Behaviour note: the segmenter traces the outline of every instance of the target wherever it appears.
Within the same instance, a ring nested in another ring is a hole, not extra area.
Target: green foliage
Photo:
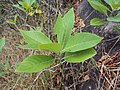
[[[102,39],[102,38],[94,34],[87,33],[83,32],[75,34],[76,35],[70,35],[72,34],[72,30],[74,23],[74,17],[75,19],[73,8],[72,8],[62,17],[59,15],[56,22],[54,30],[54,35],[58,36],[57,37],[57,41],[55,42],[53,42],[46,36],[40,31],[29,30],[31,31],[20,30],[20,32],[24,39],[27,44],[23,46],[19,46],[19,47],[27,49],[31,49],[36,50],[36,49],[41,50],[45,50],[50,51],[56,53],[54,57],[54,58],[50,56],[42,55],[33,55],[26,58],[17,66],[16,71],[19,72],[37,72],[39,71],[47,68],[54,64],[54,62],[56,59],[61,61],[62,58],[68,62],[74,63],[79,62],[83,62],[88,59],[92,57],[96,54],[95,50],[91,47],[93,47],[99,43]],[[60,57],[64,54],[65,52],[65,57]]]
[[[90,22],[91,25],[95,26],[99,26],[105,24],[106,22],[98,18],[93,18]]]
[[[70,52],[74,52],[84,50],[92,47],[96,45],[100,42],[102,38],[94,34],[92,34],[83,32],[81,33],[77,33],[76,35],[72,36],[71,36],[66,45],[64,49],[63,50],[63,51]]]
[[[40,50],[39,45],[40,43],[36,44],[29,44],[17,46],[20,48],[27,49]]]
[[[105,0],[105,2],[111,6],[112,10],[119,10],[120,8],[120,0]]]
[[[53,64],[54,60],[54,58],[49,56],[43,55],[33,55],[31,56],[30,56],[24,59],[24,61],[22,63],[18,64],[16,71],[17,72],[37,72],[44,69],[48,67],[52,64]]]
[[[120,13],[116,14],[118,15],[112,17],[108,17],[107,20],[111,22],[113,21],[114,22],[120,22]]]
[[[120,27],[118,26],[113,26],[113,29],[117,31],[119,34],[120,32]]]
[[[26,13],[28,15],[32,16],[35,12],[39,14],[41,14],[43,12],[37,8],[40,6],[36,3],[36,0],[21,0],[23,1],[18,1],[18,4],[13,5],[13,7],[15,7]]]
[[[107,11],[110,11],[109,8],[106,7],[106,6],[102,4],[100,0],[88,0],[88,1],[93,8],[98,11],[104,14],[107,14]]]
[[[118,10],[120,10],[120,0],[105,0],[105,1],[109,6],[110,4],[111,9],[110,9],[103,4],[101,0],[88,0],[88,1],[93,8],[98,11],[106,15],[107,17],[104,22],[103,20],[97,18],[93,18],[90,22],[91,25],[96,26],[102,25],[106,23],[107,20],[107,23],[112,22],[120,22],[120,16],[119,11],[117,15],[113,16],[113,13]]]
[[[19,1],[18,4],[14,5],[13,6],[23,11],[24,12],[28,12],[28,10],[32,9],[32,6],[35,2],[35,0],[21,0],[23,1]]]
[[[94,56],[95,54],[96,56],[96,52],[93,48],[89,48],[91,49],[88,49],[76,52],[71,52],[73,53],[70,52],[66,53],[65,57],[67,62],[71,62],[75,63],[78,62],[79,64],[80,61],[83,62],[88,59]]]
[[[59,43],[64,47],[65,46],[68,39],[69,39],[72,32],[72,30],[74,23],[75,16],[74,15],[73,8],[67,12],[62,19],[60,15],[59,15],[55,25],[54,32],[56,34],[57,34],[58,43]]]
[[[0,51],[1,53],[3,46],[4,48],[5,42],[5,38],[1,38],[3,39],[0,39]]]
[[[17,47],[27,49],[40,50],[45,50],[49,51],[56,52],[56,53],[61,51],[62,50],[62,46],[58,43],[54,43],[44,44],[37,43],[39,44],[27,44],[23,46],[19,46]]]
[[[53,51],[51,52],[56,52],[56,53],[61,51],[62,50],[62,46],[58,43],[50,43],[48,44],[40,44],[39,47],[40,49],[44,50]]]
[[[60,43],[62,45],[64,34],[65,31],[64,30],[63,21],[60,15],[59,14],[56,22],[56,23],[54,27],[54,34],[57,34],[57,39],[59,44]]]
[[[66,13],[62,19],[63,19],[64,31],[63,43],[63,47],[65,47],[66,43],[70,37],[72,32],[72,29],[74,25],[74,21],[75,17],[74,13],[73,8],[71,9]]]
[[[37,31],[30,31],[20,30],[20,32],[23,37],[28,44],[39,44],[37,43],[41,44],[39,43],[43,44],[52,43],[52,41],[46,36],[41,32]]]

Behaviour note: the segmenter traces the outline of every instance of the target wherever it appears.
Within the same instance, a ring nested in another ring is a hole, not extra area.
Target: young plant
[[[35,13],[41,14],[42,12],[42,11],[38,9],[39,5],[39,4],[36,3],[36,0],[21,0],[23,1],[18,1],[18,4],[12,5],[15,7],[26,13],[27,15],[31,16]]]
[[[94,26],[98,26],[111,22],[120,22],[120,13],[117,11],[120,10],[120,0],[104,0],[110,7],[111,8],[106,7],[102,2],[101,0],[88,0],[88,1],[93,8],[98,11],[102,13],[103,14],[105,14],[107,18],[106,18],[103,20],[99,18],[93,18],[90,22],[90,24]],[[117,14],[114,13],[117,12]]]
[[[54,57],[49,55],[35,55],[29,56],[22,61],[22,62],[18,64],[16,68],[16,72],[38,72],[52,66],[53,65],[55,65],[55,61],[58,61],[58,63],[62,62],[63,60],[72,63],[76,63],[83,62],[88,59],[92,57],[96,54],[96,52],[92,47],[96,46],[102,39],[102,38],[94,34],[91,34],[86,32],[76,33],[74,35],[70,35],[72,34],[72,29],[74,25],[74,20],[75,18],[73,9],[72,7],[62,18],[59,14],[57,20],[54,27],[54,35],[57,35],[57,41],[55,42],[53,42],[46,36],[41,32],[39,31],[30,31],[20,30],[20,32],[27,44],[23,46],[18,46],[25,49],[41,50],[45,50],[50,51],[56,53]]]

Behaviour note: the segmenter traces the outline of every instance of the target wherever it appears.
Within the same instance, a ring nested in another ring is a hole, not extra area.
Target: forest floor
[[[17,0],[1,0],[0,3],[0,37],[5,37],[6,42],[5,46],[0,54],[0,63],[1,63],[6,66],[7,70],[3,70],[0,66],[0,90],[120,90],[120,50],[116,51],[109,55],[108,53],[102,54],[102,56],[96,60],[92,59],[93,60],[88,60],[83,63],[65,63],[62,65],[55,67],[53,70],[49,71],[45,71],[37,73],[19,73],[15,72],[15,68],[17,63],[21,62],[26,56],[33,54],[49,54],[44,51],[40,51],[26,50],[18,48],[17,46],[20,45],[24,44],[23,38],[21,37],[19,32],[15,26],[4,22],[13,17],[17,14],[23,18],[24,20],[24,13],[19,10],[15,9],[12,5],[17,3]],[[33,26],[36,26],[39,21],[40,23],[40,28],[38,28],[47,34],[45,35],[49,35],[47,30],[53,30],[54,25],[58,14],[58,9],[61,9],[59,10],[61,14],[62,15],[63,15],[72,7],[74,7],[74,11],[76,12],[81,0],[50,0],[52,2],[48,3],[49,0],[41,0],[39,2],[40,7],[39,5],[40,11],[41,9],[43,13],[40,15],[35,15],[27,18],[27,23]],[[84,23],[84,20],[81,19],[80,16],[75,13],[76,15],[75,26],[74,24],[73,32],[77,32],[83,28],[87,27]],[[120,35],[119,37],[115,42],[117,43],[110,47],[114,47],[119,46],[120,40]],[[18,25],[18,27],[23,27],[21,28],[26,29],[29,27],[25,26],[20,26],[19,23],[22,23],[17,21]],[[38,19],[39,16],[40,20],[38,21]],[[48,19],[49,21],[51,23],[48,23]],[[115,38],[110,38],[113,39]]]

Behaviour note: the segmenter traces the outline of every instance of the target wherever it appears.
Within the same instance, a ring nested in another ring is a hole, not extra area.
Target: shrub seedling
[[[48,37],[41,32],[39,31],[34,30],[30,31],[20,30],[20,32],[27,44],[23,46],[19,46],[20,48],[38,50],[45,50],[50,51],[56,53],[54,57],[47,55],[35,55],[29,56],[22,61],[22,62],[18,64],[16,68],[16,72],[38,72],[47,68],[51,66],[52,65],[54,65],[56,60],[60,62],[59,63],[63,61],[63,60],[71,63],[76,63],[83,62],[88,59],[92,57],[96,54],[96,52],[92,47],[96,46],[102,39],[102,38],[94,34],[88,33],[86,32],[76,33],[73,35],[71,35],[73,26],[74,26],[74,20],[75,18],[73,9],[72,7],[62,18],[59,14],[57,20],[54,27],[54,31],[53,34],[57,36],[57,40],[56,42],[52,42]]]

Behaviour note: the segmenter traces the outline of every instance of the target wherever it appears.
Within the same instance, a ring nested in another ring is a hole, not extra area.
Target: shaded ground
[[[94,17],[99,16],[103,18],[104,16],[95,11],[90,15],[90,13],[94,10],[87,4],[86,0],[82,0],[79,5],[79,0],[59,0],[61,1],[53,0],[49,0],[51,1],[50,6],[51,4],[50,11],[48,9],[49,5],[47,1],[45,0],[41,0],[40,4],[40,8],[43,12],[43,13],[40,17],[42,22],[41,26],[46,34],[48,34],[48,29],[53,29],[55,21],[55,19],[53,19],[57,17],[58,6],[62,15],[73,6],[74,6],[76,14],[76,19],[75,26],[73,30],[74,31],[86,31],[98,34],[99,35],[104,37],[104,40],[96,47],[95,48],[98,52],[98,53],[95,58],[95,61],[94,59],[88,60],[83,63],[74,64],[66,63],[63,65],[56,66],[55,68],[48,71],[44,71],[39,73],[31,74],[15,73],[15,68],[16,64],[22,60],[27,56],[32,54],[36,54],[43,53],[49,54],[49,53],[37,51],[31,51],[20,49],[15,46],[17,46],[24,43],[21,36],[20,37],[18,30],[13,26],[8,24],[4,24],[2,23],[17,13],[24,16],[24,13],[20,12],[19,10],[15,10],[12,6],[12,4],[17,2],[17,0],[9,0],[5,2],[0,1],[2,9],[1,16],[0,28],[1,36],[5,37],[6,39],[6,44],[3,50],[2,54],[0,54],[0,62],[4,64],[7,58],[9,60],[10,66],[8,70],[5,75],[1,76],[0,77],[0,90],[98,90],[102,89],[100,90],[119,90],[120,88],[119,82],[120,78],[119,68],[120,64],[120,41],[118,36],[119,34],[113,30],[108,30],[104,31],[103,28],[106,26],[98,27],[93,27],[89,25],[89,20]],[[37,21],[38,16],[36,14],[35,16],[28,18],[27,22],[31,25],[35,26]],[[49,19],[51,23],[47,24]],[[29,27],[22,27],[26,29]],[[48,16],[48,13],[50,13],[50,16]],[[83,20],[85,22],[85,26],[83,22]]]

